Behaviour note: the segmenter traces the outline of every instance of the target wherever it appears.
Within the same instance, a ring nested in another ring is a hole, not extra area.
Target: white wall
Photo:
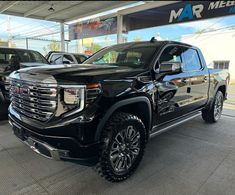
[[[185,35],[181,37],[181,41],[198,47],[201,49],[204,55],[206,61],[208,65],[217,60],[219,61],[222,60],[229,60],[230,62],[229,67],[229,71],[231,75],[231,80],[235,81],[235,30],[219,30],[217,31],[198,34]]]

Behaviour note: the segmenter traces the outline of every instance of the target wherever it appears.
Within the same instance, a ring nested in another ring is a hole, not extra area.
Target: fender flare
[[[218,90],[221,86],[225,86],[226,92],[227,90],[227,85],[226,81],[222,81],[220,82],[219,82],[217,86],[216,85],[213,96],[213,99],[215,95]]]
[[[149,119],[149,128],[146,130],[150,130],[152,125],[152,107],[150,101],[147,97],[143,96],[139,97],[135,97],[119,101],[120,102],[117,102],[108,109],[106,113],[103,117],[98,125],[97,130],[95,134],[95,141],[100,141],[101,131],[102,133],[103,128],[108,120],[109,120],[110,116],[118,109],[124,106],[132,104],[141,102],[146,103],[147,107],[148,105]]]

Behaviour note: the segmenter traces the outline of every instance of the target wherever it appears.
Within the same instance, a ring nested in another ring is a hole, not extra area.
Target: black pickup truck
[[[9,103],[9,81],[8,77],[10,73],[21,68],[30,67],[40,66],[42,65],[46,65],[50,64],[47,61],[39,52],[31,50],[21,49],[12,48],[0,47],[0,119],[6,117],[7,117],[7,110]]]
[[[87,60],[81,65],[64,65],[29,68],[16,71],[10,75],[11,91],[11,104],[9,108],[9,121],[13,128],[14,134],[36,152],[48,158],[60,160],[76,160],[83,164],[96,164],[99,173],[108,180],[114,182],[123,181],[134,173],[142,159],[148,139],[199,115],[208,123],[213,123],[218,121],[221,115],[224,100],[226,99],[229,74],[222,70],[209,70],[199,49],[190,45],[171,41],[157,41],[153,39],[148,42],[128,43],[120,44],[102,49]]]

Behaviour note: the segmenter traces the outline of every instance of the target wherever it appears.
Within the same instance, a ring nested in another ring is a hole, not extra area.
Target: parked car
[[[51,51],[46,55],[46,59],[52,64],[80,64],[88,58],[88,56],[84,54],[74,53],[61,52],[55,51]]]
[[[0,108],[1,106],[0,112],[0,118],[2,118],[1,116],[7,116],[7,110],[9,103],[9,81],[8,77],[10,73],[21,68],[32,67],[44,65],[48,65],[49,64],[45,58],[39,52],[31,50],[22,49],[10,48],[0,47]]]
[[[64,160],[77,160],[82,163],[95,162],[99,173],[109,181],[116,182],[125,180],[134,173],[141,161],[148,139],[197,116],[202,115],[203,120],[209,123],[214,123],[218,121],[221,115],[224,100],[226,99],[229,74],[223,70],[209,70],[200,49],[184,43],[168,41],[157,41],[153,39],[149,42],[127,43],[108,47],[98,52],[80,65],[62,65],[27,69],[14,72],[10,75],[11,89],[11,98],[12,102],[9,108],[9,121],[13,128],[14,134],[36,152],[51,159]]]

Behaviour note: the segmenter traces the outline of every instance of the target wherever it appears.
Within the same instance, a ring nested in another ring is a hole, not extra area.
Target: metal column
[[[60,30],[61,42],[61,51],[65,51],[65,38],[64,27],[64,23],[60,23],[60,28],[61,32]]]
[[[117,17],[117,43],[123,43],[123,35],[122,37],[123,29],[123,15],[120,15],[120,13]]]

